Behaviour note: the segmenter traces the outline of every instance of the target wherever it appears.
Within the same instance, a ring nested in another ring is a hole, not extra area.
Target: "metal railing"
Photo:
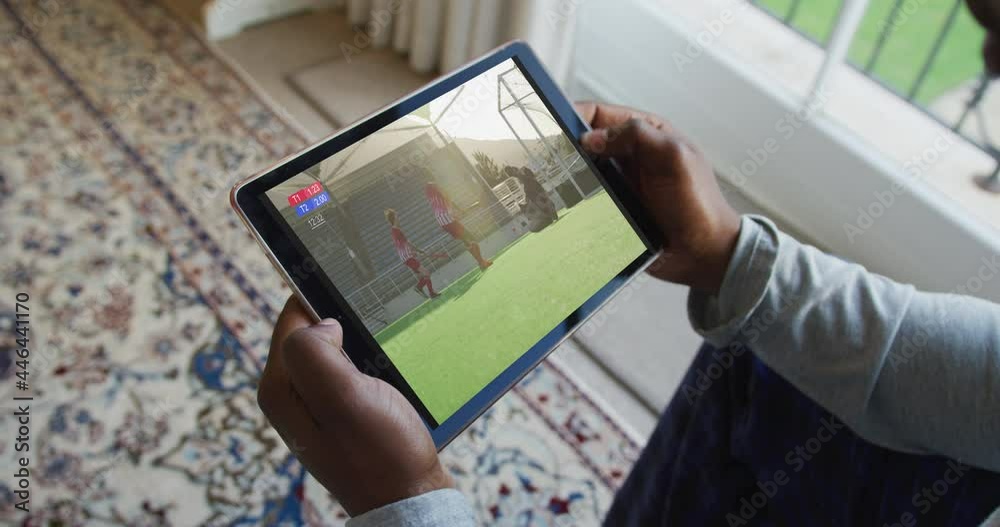
[[[493,192],[511,215],[517,214],[520,210],[520,206],[525,200],[525,194],[521,185],[517,182],[516,178],[511,177],[506,179],[498,185],[493,187]]]
[[[417,276],[406,266],[401,261],[345,296],[346,300],[361,316],[368,330],[374,333],[394,322],[385,318],[385,303],[411,290],[416,291]],[[466,252],[465,245],[448,234],[443,233],[421,248],[427,254],[421,257],[421,263],[432,274]],[[468,230],[476,239],[482,239],[487,235],[505,227],[513,218],[508,214],[495,214],[495,209],[507,209],[501,201],[461,219]]]
[[[392,323],[385,315],[385,304],[407,292],[413,290],[423,295],[416,287],[418,278],[404,263],[398,262],[369,281],[346,295],[347,301],[361,316],[368,330],[375,333]],[[461,219],[462,223],[475,239],[481,240],[502,228],[506,228],[519,212],[526,197],[520,183],[514,178],[508,178],[492,189],[498,201]],[[552,195],[557,193],[556,187],[572,180],[582,199],[591,196],[602,188],[596,181],[592,189],[581,189],[572,169],[586,169],[581,156],[574,151],[558,162],[539,168],[538,178],[544,189]],[[420,258],[422,264],[432,274],[466,252],[465,244],[442,232],[422,247],[426,254]]]
[[[904,86],[896,85],[879,76],[875,71],[886,47],[891,42],[908,7],[914,0],[894,0],[886,18],[880,25],[878,33],[866,58],[857,62],[849,59],[845,61],[848,65],[912,105],[916,109],[952,131],[993,158],[998,164],[991,175],[979,181],[980,185],[989,190],[1000,191],[1000,149],[986,135],[981,139],[971,135],[962,128],[973,112],[981,111],[980,104],[990,83],[989,75],[981,74],[974,89],[965,102],[963,111],[953,119],[948,119],[928,108],[917,97],[925,86],[944,48],[953,34],[959,14],[964,7],[965,0],[954,0],[938,22],[936,32],[928,36],[933,41],[930,49],[919,63],[919,67],[912,81]],[[793,0],[783,12],[777,12],[766,5],[765,0],[746,0],[791,29],[825,50],[829,50],[830,39],[837,31],[838,17],[832,17],[824,39],[801,28],[795,23],[808,2]],[[849,3],[863,0],[841,0],[839,10],[842,15]],[[866,15],[870,5],[865,5]],[[857,25],[849,30],[856,31]],[[850,35],[852,41],[857,37]]]

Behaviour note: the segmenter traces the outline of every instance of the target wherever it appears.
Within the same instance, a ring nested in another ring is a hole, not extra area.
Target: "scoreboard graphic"
[[[294,207],[298,217],[302,217],[318,209],[330,201],[330,197],[328,192],[324,191],[322,185],[316,182],[289,195],[287,199],[290,206]]]

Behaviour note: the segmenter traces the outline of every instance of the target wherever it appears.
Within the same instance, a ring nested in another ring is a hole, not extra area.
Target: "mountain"
[[[517,166],[527,165],[530,159],[521,144],[515,139],[488,140],[467,138],[455,138],[454,141],[474,165],[475,161],[472,156],[475,152],[480,151],[491,157],[501,168],[506,165]],[[539,139],[527,139],[523,142],[533,152],[544,152],[544,147]],[[562,139],[558,136],[549,136],[550,143],[553,147]]]

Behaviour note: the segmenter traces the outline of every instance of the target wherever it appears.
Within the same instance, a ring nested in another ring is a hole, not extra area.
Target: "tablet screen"
[[[264,198],[342,295],[437,422],[443,422],[645,251],[645,245],[514,60],[507,60],[267,191]]]

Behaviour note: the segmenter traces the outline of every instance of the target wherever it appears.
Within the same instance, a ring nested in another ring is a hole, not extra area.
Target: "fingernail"
[[[606,135],[603,130],[601,131],[588,131],[581,139],[585,146],[589,148],[591,151],[598,152],[603,151],[606,146]]]
[[[339,325],[339,323],[336,319],[332,318],[324,318],[318,322],[318,325],[323,325],[330,326]]]

